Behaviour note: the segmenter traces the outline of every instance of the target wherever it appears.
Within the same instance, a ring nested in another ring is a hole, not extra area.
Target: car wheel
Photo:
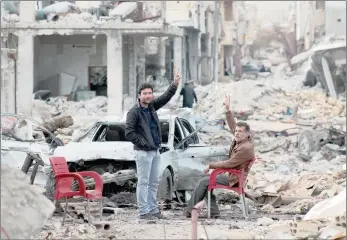
[[[316,135],[314,131],[310,130],[305,130],[301,132],[298,137],[298,145],[299,157],[306,161],[310,160],[312,158],[312,154],[313,152],[317,152],[319,149],[319,139]]]
[[[167,168],[164,172],[159,183],[158,194],[159,199],[166,201],[171,201],[172,199],[173,184],[171,171]]]

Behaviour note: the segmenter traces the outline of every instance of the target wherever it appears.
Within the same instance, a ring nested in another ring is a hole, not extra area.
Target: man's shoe
[[[148,214],[141,215],[140,214],[139,219],[144,220],[154,220],[158,218],[156,217],[151,214],[147,213]]]
[[[217,214],[211,214],[211,218],[215,219],[220,218],[221,215],[219,213]]]
[[[167,219],[167,217],[162,214],[161,211],[158,212],[154,214],[151,214],[152,216],[158,219]]]
[[[191,218],[191,213],[187,212],[189,211],[184,211],[183,213],[183,217],[184,216],[188,218]]]
[[[212,214],[211,212],[211,219],[216,219],[220,217],[221,215],[217,213],[218,214]],[[206,215],[201,216],[201,218],[208,218],[208,217],[207,213]]]

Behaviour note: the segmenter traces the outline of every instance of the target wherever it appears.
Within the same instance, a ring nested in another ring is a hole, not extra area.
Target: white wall
[[[38,36],[35,42],[35,78],[34,87],[41,81],[63,72],[76,77],[79,79],[79,84],[83,87],[88,87],[88,66],[107,66],[107,53],[106,36],[98,35],[94,41],[91,35],[79,35],[67,36],[51,35],[49,36]],[[82,48],[74,47],[74,44],[82,45],[86,46],[90,45],[94,48]]]
[[[167,1],[166,4],[166,21],[169,23],[176,22],[174,21],[179,21],[190,20],[189,13],[189,11],[192,11],[196,6],[196,2],[194,1]]]
[[[325,4],[326,13],[325,16],[325,24],[326,34],[336,34],[337,36],[342,35],[346,36],[346,2],[344,1],[326,1]]]

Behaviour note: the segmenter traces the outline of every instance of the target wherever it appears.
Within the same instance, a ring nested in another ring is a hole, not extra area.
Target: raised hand
[[[173,84],[176,86],[178,86],[180,82],[181,79],[179,73],[178,69],[175,70],[174,80]]]
[[[226,111],[229,111],[230,109],[230,96],[229,95],[225,95],[224,106],[225,104]]]

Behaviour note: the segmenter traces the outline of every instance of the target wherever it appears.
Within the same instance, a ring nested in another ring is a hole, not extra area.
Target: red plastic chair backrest
[[[56,175],[64,173],[69,173],[69,171],[67,163],[65,158],[63,157],[50,157],[50,161],[53,171],[54,175]],[[73,178],[63,178],[65,179],[61,179],[56,186],[56,189],[63,188],[71,188],[73,180]]]

